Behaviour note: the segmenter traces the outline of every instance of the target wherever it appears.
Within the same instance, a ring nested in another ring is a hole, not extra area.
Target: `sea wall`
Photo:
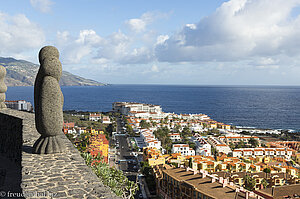
[[[60,137],[66,146],[66,152],[58,154],[53,154],[41,155],[32,153],[32,147],[35,141],[38,139],[39,135],[35,128],[35,123],[34,114],[8,109],[0,110],[0,197],[5,198],[95,198],[119,198],[113,194],[109,188],[105,186],[86,164],[77,150],[67,138],[62,134]]]

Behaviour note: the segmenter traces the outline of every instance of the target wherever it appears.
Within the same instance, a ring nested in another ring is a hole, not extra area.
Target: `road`
[[[118,154],[117,158],[119,161],[118,168],[123,171],[123,172],[130,181],[133,181],[137,183],[138,181],[137,177],[139,174],[138,169],[139,171],[139,165],[136,157],[132,154],[132,150],[129,148],[127,140],[127,136],[125,135],[125,131],[123,128],[124,124],[122,124],[121,118],[117,118],[117,133],[121,132],[122,133],[115,136],[116,142],[117,143],[118,143],[119,147],[117,150],[117,154]],[[138,197],[141,193],[141,191],[139,190],[136,195],[135,198],[140,198]]]

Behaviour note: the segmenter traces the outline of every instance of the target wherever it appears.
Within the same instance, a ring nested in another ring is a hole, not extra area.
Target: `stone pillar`
[[[5,67],[0,65],[0,109],[5,108],[6,108],[5,99],[5,92],[7,91],[7,87],[4,82],[5,74],[6,76],[6,71]]]
[[[63,123],[63,95],[60,88],[59,83],[60,78],[62,74],[62,66],[59,60],[59,52],[55,47],[51,46],[45,46],[40,50],[39,55],[40,68],[36,77],[34,87],[34,95],[35,119],[36,127],[37,131],[41,134],[40,138],[36,141],[33,147],[33,153],[43,154],[60,153],[64,151],[65,147],[59,137],[62,133]]]

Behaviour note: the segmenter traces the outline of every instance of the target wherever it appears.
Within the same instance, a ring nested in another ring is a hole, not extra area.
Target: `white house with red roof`
[[[180,153],[181,155],[188,156],[194,156],[195,154],[195,150],[191,148],[190,148],[188,144],[173,144],[172,147],[172,153]]]
[[[288,148],[242,148],[238,149],[235,149],[233,152],[233,157],[240,157],[245,156],[243,157],[252,156],[252,157],[259,156],[263,156],[278,157],[282,157],[288,159],[290,159],[293,153],[293,150]]]

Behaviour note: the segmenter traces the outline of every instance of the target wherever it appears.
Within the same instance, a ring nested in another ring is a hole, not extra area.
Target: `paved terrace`
[[[7,109],[4,109],[0,111],[0,197],[5,198],[7,197],[12,198],[20,198],[20,193],[24,193],[25,198],[117,198],[108,187],[104,186],[102,182],[97,177],[90,168],[86,166],[84,161],[77,150],[73,146],[71,142],[62,134],[61,138],[67,147],[66,152],[61,154],[48,154],[46,155],[32,154],[32,147],[35,141],[38,139],[39,135],[35,128],[34,114]]]

